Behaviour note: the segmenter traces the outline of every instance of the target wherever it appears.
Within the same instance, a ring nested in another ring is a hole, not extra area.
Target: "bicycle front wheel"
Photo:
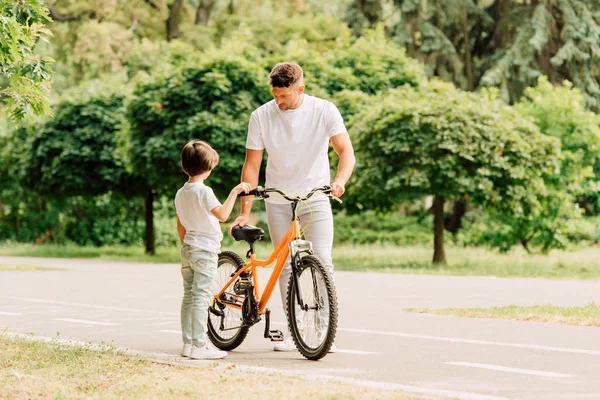
[[[213,310],[209,310],[208,316],[207,331],[208,337],[215,346],[222,350],[230,351],[236,348],[243,342],[249,331],[249,327],[245,325],[241,305],[246,297],[235,294],[233,287],[235,282],[226,288],[220,299],[215,299],[211,302]],[[222,289],[236,272],[245,265],[243,260],[235,252],[225,251],[219,255],[217,271],[211,286],[213,296],[220,292]]]
[[[287,312],[289,329],[297,348],[304,357],[311,360],[317,360],[323,358],[329,351],[334,341],[336,333],[338,312],[337,307],[337,298],[332,276],[320,260],[313,255],[300,258],[296,280],[292,274],[288,285],[287,302]]]

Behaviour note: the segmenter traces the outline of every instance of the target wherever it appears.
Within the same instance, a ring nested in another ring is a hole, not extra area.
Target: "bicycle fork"
[[[297,239],[289,243],[291,258],[292,274],[292,278],[294,281],[294,285],[296,289],[296,295],[299,306],[304,311],[308,311],[309,307],[304,303],[298,279],[300,271],[300,256],[302,252],[313,255],[312,242],[300,239]],[[312,273],[313,287],[315,294],[315,305],[314,309],[317,310],[321,308],[321,302],[317,285],[316,278]]]

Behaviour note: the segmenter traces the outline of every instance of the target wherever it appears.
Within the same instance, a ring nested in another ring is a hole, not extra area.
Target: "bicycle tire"
[[[249,331],[249,326],[245,326],[241,309],[225,306],[222,310],[225,314],[223,317],[215,315],[209,309],[207,325],[207,334],[210,340],[217,348],[227,351],[237,348],[245,339]],[[217,272],[213,281],[211,288],[213,295],[219,292],[229,280],[233,274],[245,265],[243,259],[235,253],[230,251],[226,251],[219,254]],[[226,317],[228,322],[239,325],[238,329],[232,328],[224,327],[228,330],[221,330],[220,325],[221,319]],[[233,283],[227,290],[232,291]],[[223,335],[228,332],[227,336]]]
[[[338,313],[337,298],[332,276],[328,270],[318,258],[312,255],[300,258],[297,274],[297,279],[292,275],[288,284],[287,299],[287,313],[289,330],[299,352],[306,358],[310,360],[318,360],[327,355],[336,337]],[[310,317],[309,311],[302,310],[298,303],[297,288],[297,281],[304,301],[310,308],[319,301],[329,312],[325,315],[325,309],[314,311],[314,317]],[[315,324],[315,330],[314,334],[317,339],[316,343],[309,343],[312,333],[308,331],[311,319],[318,320]],[[320,300],[322,294],[326,294],[326,299]],[[322,329],[325,322],[326,327]],[[309,271],[310,275],[305,276]],[[317,281],[320,277],[321,281]]]

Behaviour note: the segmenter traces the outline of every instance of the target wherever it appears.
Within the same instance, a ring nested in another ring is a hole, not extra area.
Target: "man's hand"
[[[229,229],[229,234],[231,237],[232,233],[232,229],[236,226],[240,226],[242,227],[248,224],[249,220],[249,216],[243,215],[241,215],[237,218],[236,218],[230,226]]]
[[[336,181],[335,181],[331,183],[331,190],[332,188],[331,194],[336,197],[340,197],[344,194],[345,190],[345,187],[343,183]]]

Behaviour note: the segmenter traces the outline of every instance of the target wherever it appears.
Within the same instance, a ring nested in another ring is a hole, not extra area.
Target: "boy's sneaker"
[[[190,355],[190,359],[205,359],[209,360],[214,359],[221,359],[227,356],[227,353],[224,351],[218,350],[214,348],[208,347],[205,345],[201,347],[193,346]]]
[[[181,354],[184,357],[189,357],[192,350],[192,344],[184,344],[182,349]]]
[[[274,351],[295,351],[296,347],[290,333],[288,333],[284,336],[284,340],[281,342],[276,343],[274,346]]]

